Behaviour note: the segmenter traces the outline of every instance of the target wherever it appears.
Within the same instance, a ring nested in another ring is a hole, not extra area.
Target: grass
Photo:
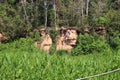
[[[109,71],[116,69],[120,67],[120,50],[116,51],[114,51],[110,50],[109,53],[96,53],[85,55],[74,56],[66,55],[59,55],[55,54],[51,55],[45,54],[45,52],[37,50],[32,44],[31,46],[32,40],[25,39],[21,39],[10,43],[0,45],[0,80],[75,80],[75,79],[84,77],[101,73]],[[118,72],[112,73],[107,75],[94,78],[89,79],[91,80],[119,80],[120,78],[119,73],[120,75],[120,71]]]

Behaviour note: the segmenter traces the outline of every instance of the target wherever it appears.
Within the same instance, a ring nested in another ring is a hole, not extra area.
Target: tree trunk
[[[47,28],[47,14],[48,10],[47,5],[47,1],[44,1],[45,11],[45,28]]]
[[[89,6],[89,0],[87,0],[86,5],[87,3],[86,8],[86,14],[88,18],[88,14]]]
[[[53,8],[54,12],[54,26],[56,30],[56,21],[57,23],[56,18],[56,0],[54,0]]]
[[[81,23],[82,21],[82,27],[84,24],[84,5],[82,4],[84,4],[83,0],[82,1],[81,7],[82,9],[81,10],[82,14],[82,18]]]
[[[89,1],[91,0],[87,0],[86,5],[86,22],[87,26],[89,26],[88,19],[89,11],[88,13],[89,9]]]
[[[26,2],[25,0],[22,2],[22,6],[24,11],[24,16],[25,20],[27,23],[27,24],[31,25],[30,20],[29,22],[29,18],[27,14],[26,7],[25,8],[26,4],[25,6]]]

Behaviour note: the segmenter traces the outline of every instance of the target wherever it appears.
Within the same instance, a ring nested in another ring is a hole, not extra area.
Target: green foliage
[[[53,43],[50,49],[49,55],[50,54],[52,55],[56,53],[56,45],[57,44]]]
[[[16,0],[9,0],[7,1],[11,4],[15,3]]]
[[[57,25],[64,26],[77,26],[75,25],[81,26],[82,23],[86,25],[90,23],[90,26],[106,26],[109,31],[110,38],[109,39],[109,43],[105,43],[107,42],[98,38],[96,38],[90,35],[89,36],[79,35],[77,43],[77,45],[73,51],[72,50],[72,55],[79,55],[81,56],[73,56],[63,55],[65,54],[69,54],[69,53],[63,50],[57,51],[55,51],[55,44],[58,33],[57,31],[51,30],[50,33],[54,43],[52,47],[51,48],[50,54],[53,54],[51,55],[46,55],[44,51],[38,50],[34,45],[34,41],[32,38],[36,38],[34,39],[37,40],[40,38],[39,33],[35,33],[31,32],[33,28],[38,28],[39,26],[44,25],[45,19],[45,14],[44,12],[45,8],[44,4],[44,0],[33,0],[33,4],[30,0],[26,0],[26,2],[24,6],[25,10],[19,1],[21,0],[1,0],[5,3],[0,3],[0,32],[2,32],[12,39],[14,39],[21,38],[19,39],[20,40],[15,40],[9,43],[4,44],[0,44],[0,80],[39,80],[37,79],[44,80],[75,80],[75,79],[97,74],[115,69],[120,67],[120,37],[118,33],[120,33],[120,13],[119,0],[91,0],[89,4],[89,12],[87,18],[86,15],[86,0],[81,0],[84,2],[80,2],[77,0],[58,0],[57,3],[57,10],[56,14],[57,20]],[[49,0],[48,13],[48,21],[47,25],[49,26],[53,26],[54,22],[53,5],[53,0]],[[104,76],[93,78],[93,80],[120,80],[120,75],[119,77],[120,72],[116,72],[116,73],[109,74]],[[26,36],[28,34],[31,38],[26,39],[20,37]],[[82,54],[88,54],[86,55],[81,55]],[[26,11],[27,17],[25,14]],[[109,4],[106,3],[109,2]],[[83,11],[82,9],[83,6]]]
[[[0,9],[0,16],[5,16],[6,15],[5,6],[2,6],[1,4]]]
[[[26,25],[23,19],[18,12],[20,11],[19,9],[17,13],[17,10],[10,5],[1,5],[0,8],[0,17],[1,15],[0,19],[2,19],[0,21],[1,25],[0,23],[0,28],[1,32],[5,33],[6,35],[12,39],[15,38],[19,38],[17,37],[22,36],[26,34],[31,28],[29,25]]]
[[[57,53],[55,54],[62,55],[68,55],[68,51],[64,50],[59,50],[55,52]]]
[[[22,39],[18,40],[17,40],[13,42],[5,44],[1,44],[0,47],[0,80],[38,80],[36,79],[45,80],[73,80],[97,74],[109,71],[116,69],[120,67],[120,50],[106,53],[107,52],[101,52],[100,54],[96,54],[96,52],[94,52],[94,54],[85,55],[75,56],[62,55],[60,56],[55,54],[53,55],[48,55],[43,52],[38,50],[32,46],[33,42],[33,40],[29,38],[29,39],[20,38]],[[116,72],[107,75],[93,78],[90,80],[119,80],[120,78],[119,73],[120,75],[120,72]]]
[[[49,11],[48,12],[48,26],[53,26],[51,27],[55,26],[54,23],[55,19],[54,16],[54,12],[55,11],[51,10]]]
[[[89,11],[87,16],[87,1],[83,0],[81,1],[83,2],[72,0],[59,0],[56,5],[57,5],[56,12],[56,21],[55,20],[55,16],[54,12],[53,7],[54,0],[48,0],[47,7],[48,11],[47,15],[48,19],[47,26],[49,26],[54,27],[56,22],[56,24],[56,25],[61,26],[72,26],[70,27],[77,26],[82,26],[84,27],[85,25],[96,26],[103,26],[107,27],[110,31],[111,32],[120,31],[120,19],[119,0],[102,0],[98,1],[96,0],[92,0],[89,2],[88,9]],[[1,1],[0,10],[0,31],[6,34],[10,39],[14,39],[22,37],[28,36],[28,34],[33,34],[29,32],[33,30],[32,29],[38,28],[39,26],[44,25],[45,21],[45,9],[44,0],[33,0],[33,3],[32,0],[26,0],[26,2],[24,6],[20,2],[20,0],[3,0]],[[110,30],[114,29],[113,30],[113,31]]]
[[[77,55],[84,54],[88,54],[96,52],[99,53],[109,51],[109,49],[110,49],[108,44],[107,44],[105,40],[101,40],[100,38],[96,38],[93,36],[89,35],[87,36],[83,35],[79,35],[77,40],[77,44],[75,48],[72,53],[72,55]]]
[[[110,37],[109,44],[113,49],[118,50],[120,49],[120,37],[118,36],[116,37]]]
[[[108,19],[104,17],[99,17],[94,20],[96,21],[94,21],[96,26],[107,26],[109,23],[109,19]]]
[[[120,11],[110,10],[109,9],[108,13],[106,13],[105,17],[107,17],[110,21],[110,22],[108,26],[109,32],[112,32],[110,33],[115,32],[117,31],[120,32],[120,13],[119,15]]]
[[[7,45],[2,44],[1,46],[0,44],[0,51],[4,51],[9,50],[14,52],[15,50],[15,52],[18,51],[24,51],[22,52],[27,51],[28,51],[32,52],[35,48],[33,44],[34,44],[34,42],[31,38],[27,39],[23,38],[18,39],[20,40],[16,40],[12,42],[8,43],[5,44]]]
[[[55,30],[50,30],[50,35],[53,41],[53,43],[56,43],[59,32]]]
[[[29,35],[29,37],[35,40],[36,41],[40,40],[40,32],[30,32]]]

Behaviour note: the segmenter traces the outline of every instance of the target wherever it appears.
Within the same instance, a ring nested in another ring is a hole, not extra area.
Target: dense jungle
[[[77,80],[88,80],[86,79],[79,79],[86,77],[113,71],[117,69],[115,72],[87,79],[89,80],[120,80],[120,0],[0,0],[0,80]],[[47,39],[46,37],[47,34]]]

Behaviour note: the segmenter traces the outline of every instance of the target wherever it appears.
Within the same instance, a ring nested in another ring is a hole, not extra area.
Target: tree
[[[107,4],[108,0],[98,0],[100,1],[96,0],[91,0],[90,2],[90,6],[89,10],[90,8],[89,12],[90,10],[89,15],[89,19],[90,25],[95,25],[93,24],[95,19],[101,16],[105,15],[105,14],[108,10]]]

